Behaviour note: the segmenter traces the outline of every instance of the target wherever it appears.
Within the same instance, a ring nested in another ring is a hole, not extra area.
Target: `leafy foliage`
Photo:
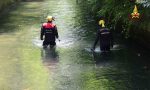
[[[88,0],[88,3],[91,8],[90,12],[95,16],[98,21],[100,19],[98,18],[102,16],[105,17],[106,21],[108,25],[109,26],[113,26],[115,31],[122,33],[122,36],[123,34],[125,38],[131,38],[144,42],[148,43],[150,46],[150,40],[147,38],[150,38],[150,6],[149,1],[142,3],[138,3],[132,2],[129,0]],[[137,4],[140,15],[140,19],[135,21],[130,18],[131,13],[133,12],[134,6],[135,4],[136,6]]]

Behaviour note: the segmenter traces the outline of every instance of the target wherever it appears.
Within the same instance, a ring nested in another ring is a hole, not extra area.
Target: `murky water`
[[[137,47],[125,45],[124,43],[117,43],[111,51],[111,53],[105,53],[101,54],[97,45],[96,53],[91,53],[90,48],[94,40],[96,29],[96,25],[94,21],[88,14],[87,10],[83,10],[77,3],[76,5],[76,0],[46,0],[39,2],[24,2],[20,3],[17,7],[12,10],[5,16],[1,17],[0,38],[0,49],[1,53],[0,60],[0,90],[150,90],[150,66],[149,61],[150,57],[148,53]],[[55,22],[58,28],[59,33],[61,41],[57,41],[57,45],[56,48],[50,49],[49,48],[45,49],[42,48],[42,42],[43,41],[39,40],[40,27],[43,21],[44,23],[46,15],[51,15],[55,16],[56,20]]]

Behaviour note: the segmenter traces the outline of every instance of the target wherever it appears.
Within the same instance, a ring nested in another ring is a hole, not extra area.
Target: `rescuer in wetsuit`
[[[94,44],[91,50],[94,51],[95,49],[95,47],[99,40],[100,44],[100,49],[103,53],[104,52],[110,51],[110,47],[113,47],[113,39],[112,34],[109,29],[105,27],[105,21],[104,20],[100,20],[99,23],[99,25],[102,27],[98,30],[97,34]]]
[[[52,47],[56,45],[56,41],[55,43],[56,37],[60,42],[59,37],[56,25],[51,22],[55,19],[51,16],[48,16],[47,18],[48,22],[47,23],[43,23],[42,27],[41,28],[41,37],[40,35],[41,40],[43,40],[43,36],[44,36],[43,47],[46,48],[49,44],[51,48],[52,45]]]

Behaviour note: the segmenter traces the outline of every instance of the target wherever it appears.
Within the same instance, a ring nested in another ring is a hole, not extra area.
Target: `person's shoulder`
[[[42,25],[43,27],[47,25],[47,23],[43,23]]]

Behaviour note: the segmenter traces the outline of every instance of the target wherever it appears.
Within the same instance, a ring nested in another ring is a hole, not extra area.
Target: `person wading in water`
[[[56,38],[60,41],[58,33],[57,28],[55,24],[54,25],[52,21],[55,19],[51,16],[47,16],[47,20],[48,20],[45,24],[44,22],[41,28],[41,33],[40,37],[42,41],[43,39],[43,37],[44,35],[43,48],[47,48],[48,44],[50,47],[54,47],[56,44],[55,40],[56,42]]]
[[[113,47],[113,39],[112,34],[109,29],[105,27],[105,21],[104,20],[100,20],[99,22],[100,28],[97,33],[97,35],[94,43],[91,49],[93,52],[95,49],[96,45],[98,42],[99,40],[100,44],[100,49],[102,52],[106,52],[110,51],[110,47]]]

